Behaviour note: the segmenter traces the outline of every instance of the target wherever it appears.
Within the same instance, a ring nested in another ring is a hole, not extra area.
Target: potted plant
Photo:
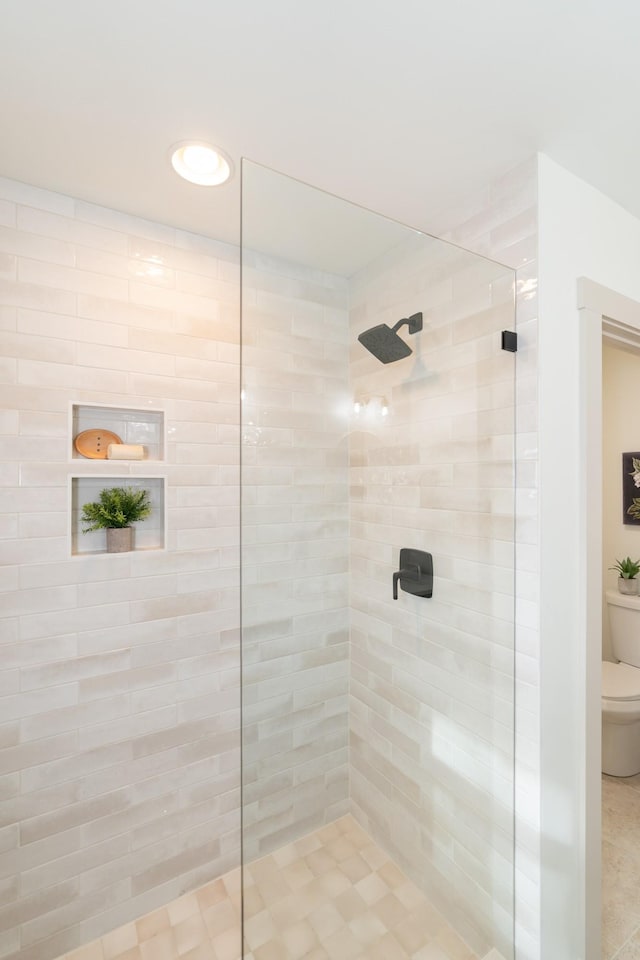
[[[621,594],[630,595],[638,595],[638,581],[635,579],[640,571],[640,560],[633,561],[630,557],[620,560],[616,559],[614,566],[608,569],[617,571],[619,575],[618,580],[618,589]]]
[[[97,502],[85,504],[82,509],[83,533],[101,529],[106,529],[107,552],[125,552],[132,549],[132,531],[131,524],[143,520],[151,514],[151,508],[148,491],[129,487],[114,487],[101,490]]]

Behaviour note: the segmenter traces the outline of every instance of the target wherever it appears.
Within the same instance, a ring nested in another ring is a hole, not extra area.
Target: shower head
[[[422,313],[419,312],[408,318],[404,318],[397,322],[392,328],[385,324],[380,324],[365,331],[358,336],[358,340],[382,363],[390,363],[411,355],[412,351],[408,345],[400,338],[397,332],[404,324],[408,325],[410,334],[414,334],[423,328]]]

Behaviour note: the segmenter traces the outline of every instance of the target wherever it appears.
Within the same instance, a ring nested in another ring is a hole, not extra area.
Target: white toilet
[[[606,596],[613,653],[620,663],[602,662],[602,769],[605,774],[618,777],[632,776],[640,773],[640,597],[622,595],[615,591],[607,591]]]

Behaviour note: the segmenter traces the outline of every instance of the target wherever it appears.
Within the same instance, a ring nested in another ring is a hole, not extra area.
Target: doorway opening
[[[640,845],[635,858],[632,841],[626,833],[640,823],[640,778],[603,775],[602,751],[603,705],[603,661],[613,664],[623,659],[612,642],[609,626],[609,610],[618,607],[616,575],[610,569],[617,559],[640,556],[640,524],[625,523],[622,484],[623,454],[633,453],[640,440],[633,415],[629,416],[629,431],[625,431],[618,410],[626,381],[633,392],[640,375],[640,304],[585,279],[579,281],[582,441],[584,542],[580,554],[584,559],[582,608],[584,615],[583,675],[585,735],[580,806],[583,824],[585,957],[589,960],[611,960],[627,956],[624,950],[640,948],[640,916],[637,905],[637,893],[626,895],[629,888],[636,891],[640,875]],[[626,402],[633,411],[633,398],[627,395]]]

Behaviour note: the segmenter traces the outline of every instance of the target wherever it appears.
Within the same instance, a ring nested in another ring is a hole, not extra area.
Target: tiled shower
[[[238,249],[17,183],[3,181],[0,208],[0,324],[2,328],[2,605],[2,864],[1,955],[51,959],[169,902],[237,865],[239,844],[238,417]],[[72,502],[73,478],[104,478],[115,483],[125,476],[160,478],[166,483],[167,547],[114,555],[73,555]],[[129,464],[73,457],[73,404],[139,411],[162,411],[166,430],[163,456]]]
[[[501,331],[514,325],[514,271],[445,243],[372,219],[368,236],[381,232],[377,252],[349,265],[347,278],[252,251],[254,193],[278,194],[280,180],[250,167],[243,225],[242,424],[244,854],[249,862],[348,812],[449,919],[480,957],[495,945],[507,957],[513,938],[514,645],[514,355],[501,349]],[[415,338],[413,356],[383,366],[356,339],[364,329],[417,313],[424,312],[425,327]],[[402,546],[434,552],[435,582],[433,600],[403,594],[394,602],[391,583]],[[336,242],[350,230],[336,209]]]
[[[238,248],[3,180],[0,207],[3,482],[10,509],[2,516],[3,752],[0,955],[18,960],[49,960],[90,943],[95,958],[152,956],[146,942],[174,927],[146,919],[142,940],[131,925],[162,912],[196,929],[196,897],[229,921],[222,931],[205,918],[202,939],[171,933],[177,955],[224,960],[240,956],[236,870],[243,846],[245,922],[253,931],[274,918],[254,892],[251,865],[280,855],[282,871],[295,861],[293,846],[338,825],[369,850],[374,872],[390,861],[478,957],[496,945],[509,958],[513,903],[513,358],[494,350],[498,330],[513,327],[513,272],[411,233],[348,276],[244,246],[241,338]],[[165,547],[116,556],[73,554],[72,483],[102,474],[163,482],[167,529]],[[166,434],[162,460],[129,465],[81,463],[72,454],[73,404],[163,413]],[[429,318],[408,377],[364,353],[356,334],[375,323],[394,321],[416,306]],[[410,540],[434,553],[437,589],[427,617],[416,598],[389,599],[398,549]],[[322,941],[283,940],[270,927],[252,957],[322,956]],[[211,885],[224,875],[235,914],[218,907]],[[408,938],[400,956],[439,956],[426,940],[412,949]],[[371,939],[362,941],[362,957],[384,956]],[[242,651],[243,738],[240,754],[240,655]],[[242,602],[240,598],[239,505],[242,509]]]

